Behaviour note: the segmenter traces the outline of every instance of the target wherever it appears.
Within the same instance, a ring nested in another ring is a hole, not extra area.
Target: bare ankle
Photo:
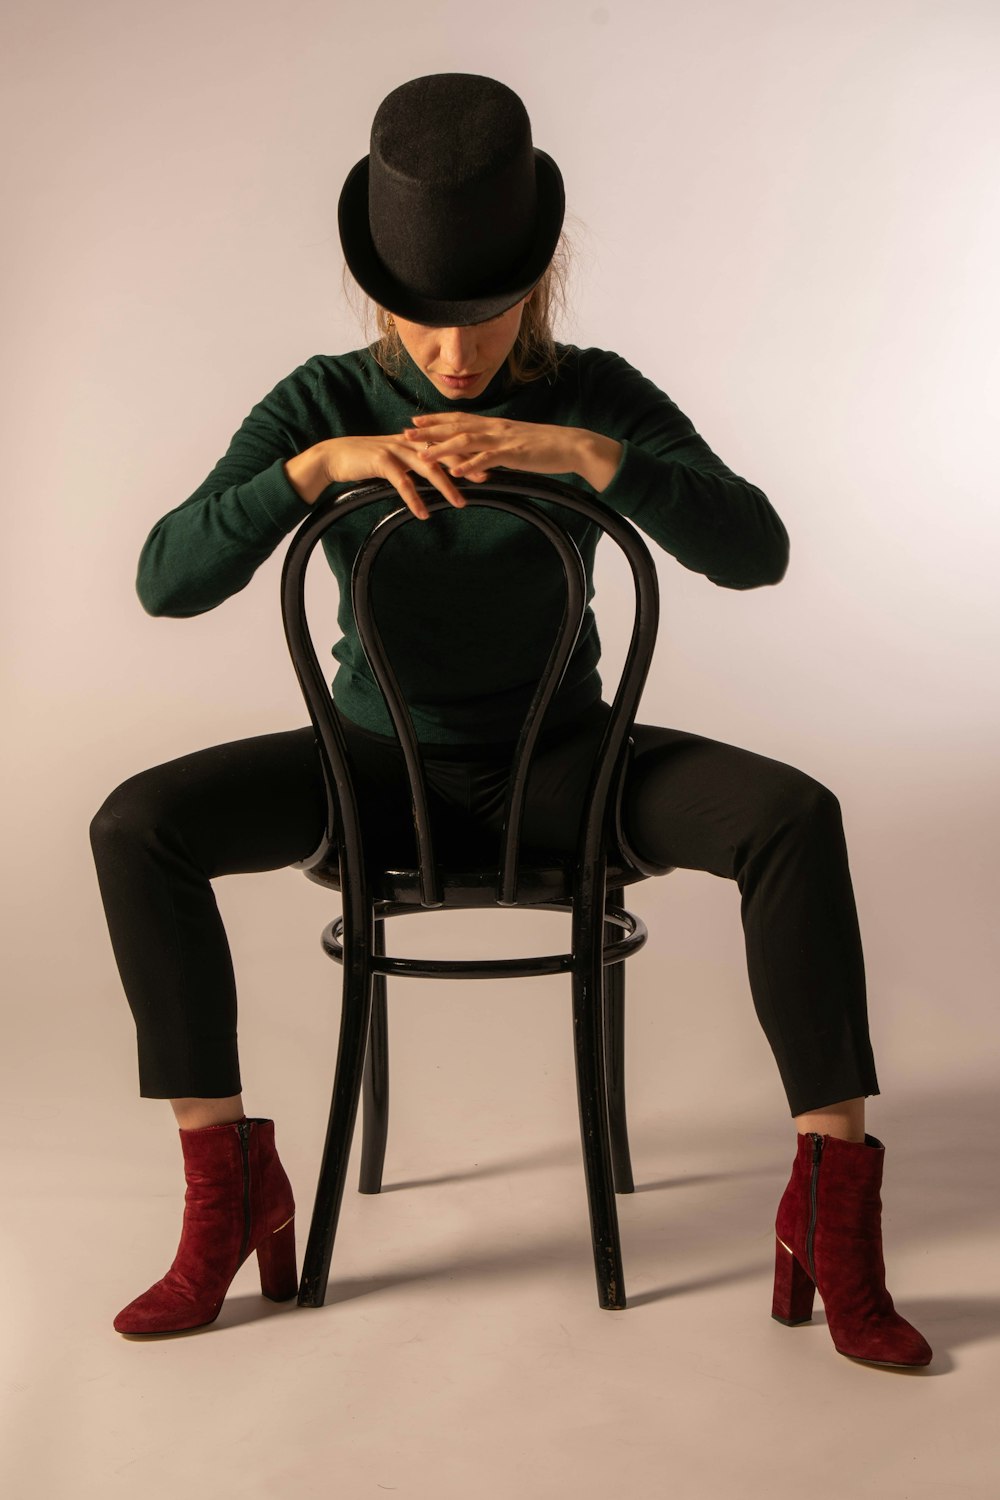
[[[190,1097],[172,1098],[170,1102],[178,1125],[182,1129],[197,1129],[213,1125],[239,1121],[244,1115],[242,1094],[220,1097]]]
[[[865,1141],[865,1095],[855,1098],[830,1104],[794,1117],[794,1122],[799,1134],[813,1132],[830,1135],[840,1139],[860,1144]]]

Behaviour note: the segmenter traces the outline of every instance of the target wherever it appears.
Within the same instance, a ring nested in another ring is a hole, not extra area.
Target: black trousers
[[[792,1116],[848,1098],[879,1094],[869,1033],[863,955],[839,801],[824,785],[788,764],[673,727],[638,724],[622,805],[623,828],[637,853],[653,862],[709,872],[739,884],[749,982],[756,1013],[774,1055]],[[91,823],[91,840],[113,948],[137,1033],[140,1097],[223,1097],[242,1091],[237,1046],[237,998],[231,954],[210,881],[218,876],[279,869],[311,854],[323,836],[325,801],[314,731],[309,727],[239,740],[205,749],[141,772],[113,790]],[[432,746],[424,749],[433,827],[444,857],[499,832],[511,759],[509,747]],[[609,706],[601,702],[569,726],[539,738],[529,782],[522,840],[536,846],[574,851],[593,756]],[[375,857],[416,859],[405,771],[399,745],[342,719],[368,851]]]

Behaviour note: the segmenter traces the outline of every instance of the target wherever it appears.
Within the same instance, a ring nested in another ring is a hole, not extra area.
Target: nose
[[[466,327],[455,327],[441,330],[438,360],[442,373],[456,375],[476,372],[476,360],[477,342],[473,329]]]

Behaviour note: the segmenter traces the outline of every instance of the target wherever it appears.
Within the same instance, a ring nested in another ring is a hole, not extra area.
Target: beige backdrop
[[[50,1493],[80,1493],[60,1466],[81,1460],[95,1493],[166,1492],[181,1471],[151,1409],[130,1406],[139,1354],[110,1331],[112,1314],[167,1267],[179,1224],[178,1144],[167,1104],[137,1099],[134,1032],[104,926],[86,828],[106,793],[132,772],[198,747],[306,722],[278,619],[281,547],[242,593],[193,620],[148,619],[133,592],[137,554],[153,522],[196,489],[254,402],[309,355],[358,348],[364,335],[342,292],[336,197],[387,91],[432,70],[488,72],[519,90],[538,144],[561,163],[576,254],[571,311],[556,337],[616,350],[667,391],[726,463],[766,491],[791,533],[791,567],[779,587],[723,591],[656,548],[663,622],[639,720],[683,727],[801,766],[841,797],[866,957],[872,1039],[883,1092],[868,1114],[907,1178],[914,1291],[955,1290],[947,1275],[935,1284],[920,1201],[932,1191],[911,1130],[952,1143],[939,1182],[997,1133],[997,588],[997,10],[985,0],[792,3],[453,4],[181,3],[168,7],[61,1],[24,9],[7,22],[3,448],[6,469],[5,1088],[10,1181],[22,1194],[7,1289],[52,1257],[31,1309],[21,1313],[9,1405],[23,1484],[45,1472]],[[753,1200],[766,1335],[768,1235],[794,1143],[784,1093],[750,1000],[736,884],[683,870],[628,892],[651,937],[628,969],[628,1089],[638,1176],[669,1177],[683,1147],[711,1138],[711,1171],[727,1171],[733,1141],[761,1138],[775,1179]],[[398,981],[392,1006],[393,1111],[387,1175],[423,1177],[521,1158],[566,1177],[573,1292],[595,1359],[609,1330],[594,1301],[573,1081],[568,980],[465,986]],[[332,1074],[341,972],[319,950],[320,927],[339,909],[296,871],[219,882],[238,975],[246,1110],[274,1117],[299,1200],[302,1252]],[[389,951],[495,953],[565,947],[569,926],[556,914],[439,915],[403,923]],[[396,1466],[370,1467],[380,1428],[326,1430],[315,1473],[356,1462],[356,1493],[464,1493],[406,1428]],[[53,1393],[35,1344],[39,1317],[78,1329],[80,1354],[62,1390],[68,1433],[62,1456],[32,1437]],[[567,1419],[561,1440],[580,1466],[527,1493],[597,1493],[620,1470]],[[115,1368],[88,1418],[130,1410],[113,1452],[85,1445],[81,1380],[96,1351]],[[596,607],[612,686],[625,574],[608,544],[598,552]],[[476,1441],[495,1444],[494,1493],[526,1483],[501,1439],[495,1396]],[[637,1395],[635,1481],[663,1472],[651,1438],[658,1408]],[[169,1391],[199,1377],[199,1342],[177,1341]],[[308,1441],[286,1410],[274,1443],[307,1444],[294,1493],[311,1494]],[[858,1393],[872,1382],[825,1347],[816,1367]],[[419,1281],[408,1289],[432,1329],[444,1288]],[[349,1232],[360,1257],[377,1255],[371,1212]],[[719,1414],[709,1385],[690,1430],[709,1432]],[[491,1188],[513,1204],[526,1189],[515,1170]],[[727,1417],[753,1442],[756,1409]],[[653,1278],[663,1278],[672,1250],[657,1240]],[[440,1429],[472,1420],[444,1403]],[[795,1391],[795,1354],[782,1345],[782,1368]],[[235,1407],[220,1449],[238,1448]]]

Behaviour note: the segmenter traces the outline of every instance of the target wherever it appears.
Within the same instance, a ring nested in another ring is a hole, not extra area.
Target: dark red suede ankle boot
[[[933,1353],[924,1337],[897,1312],[886,1288],[881,1231],[881,1188],[884,1158],[884,1145],[868,1133],[861,1144],[813,1132],[799,1134],[792,1174],[779,1205],[775,1226],[777,1241],[772,1317],[790,1326],[811,1320],[815,1290],[820,1292],[832,1339],[838,1352],[865,1362],[903,1367],[928,1365]]]
[[[230,1285],[242,1263],[256,1250],[262,1293],[273,1301],[284,1301],[297,1294],[294,1224],[295,1208],[291,1185],[274,1148],[274,1120],[243,1117],[240,1121],[194,1129],[179,1129],[187,1183],[182,1233],[175,1259],[166,1275],[122,1310],[114,1320],[114,1328],[122,1334],[161,1334],[188,1330],[210,1324],[217,1318]]]

